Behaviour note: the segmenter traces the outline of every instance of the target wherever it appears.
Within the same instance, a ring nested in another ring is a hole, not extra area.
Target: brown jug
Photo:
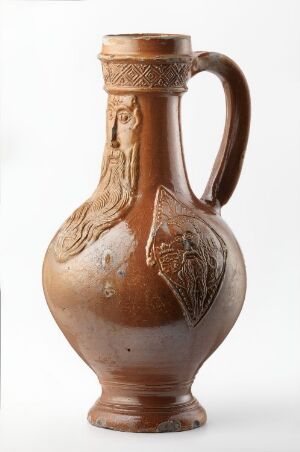
[[[239,178],[248,136],[250,117],[250,100],[246,80],[237,65],[225,55],[208,52],[192,52],[190,36],[149,34],[105,36],[100,56],[108,99],[105,148],[99,184],[94,193],[63,224],[53,239],[46,253],[43,270],[44,291],[51,313],[70,344],[96,374],[102,387],[102,395],[90,410],[88,420],[95,426],[131,432],[158,432],[187,430],[203,425],[207,419],[205,411],[191,393],[191,386],[198,370],[224,339],[234,324],[241,310],[246,290],[246,275],[242,254],[234,236],[220,215],[221,207],[230,199]],[[217,75],[223,83],[227,105],[226,125],[222,142],[207,186],[201,200],[194,195],[188,182],[183,155],[180,120],[180,102],[189,78],[202,71],[208,71]]]

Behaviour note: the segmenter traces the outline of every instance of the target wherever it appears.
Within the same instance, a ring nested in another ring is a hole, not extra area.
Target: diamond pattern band
[[[152,89],[159,91],[187,91],[186,83],[189,77],[192,63],[188,62],[128,62],[102,61],[102,67],[105,85],[108,90],[112,88],[145,90]]]

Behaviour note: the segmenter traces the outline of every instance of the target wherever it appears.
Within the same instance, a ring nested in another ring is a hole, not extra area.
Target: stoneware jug
[[[250,117],[250,102],[247,84],[239,67],[229,57],[213,52],[192,52],[190,36],[184,35],[142,34],[138,35],[112,35],[104,37],[100,58],[108,97],[106,125],[106,140],[99,184],[90,198],[74,211],[58,230],[46,253],[43,269],[44,292],[52,315],[70,344],[96,374],[102,387],[102,394],[89,411],[88,421],[95,426],[131,432],[151,432],[182,431],[202,426],[206,420],[205,410],[191,393],[191,386],[197,372],[206,360],[222,342],[235,323],[243,304],[246,286],[245,266],[241,252],[233,233],[221,217],[221,207],[230,199],[239,178],[248,136]],[[202,71],[213,72],[222,82],[226,96],[227,112],[223,140],[202,199],[197,198],[190,188],[184,163],[180,119],[180,103],[189,79]]]

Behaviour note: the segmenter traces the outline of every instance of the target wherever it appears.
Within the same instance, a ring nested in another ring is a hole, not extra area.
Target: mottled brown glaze
[[[191,393],[191,386],[197,371],[224,339],[234,324],[241,310],[246,290],[246,278],[243,258],[235,237],[221,217],[221,208],[230,198],[238,180],[248,137],[250,117],[250,101],[246,81],[240,69],[227,56],[208,52],[192,52],[190,37],[182,35],[120,35],[105,37],[100,56],[108,98],[106,142],[99,184],[92,196],[69,217],[54,237],[46,253],[43,270],[44,291],[50,309],[58,325],[74,349],[95,372],[102,387],[102,394],[90,410],[88,418],[93,425],[122,431],[141,432],[159,432],[188,430],[203,425],[207,419],[205,411]],[[186,172],[183,155],[180,122],[180,103],[189,78],[201,71],[210,71],[221,79],[226,94],[227,113],[224,137],[203,197],[199,200],[191,191]]]

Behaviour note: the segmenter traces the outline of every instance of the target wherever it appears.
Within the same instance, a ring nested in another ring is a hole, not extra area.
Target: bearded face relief
[[[113,178],[114,180],[119,179],[125,185],[134,189],[137,180],[137,159],[139,132],[139,128],[141,121],[141,115],[137,101],[135,96],[130,95],[126,96],[116,96],[110,95],[108,99],[107,118],[107,124],[106,129],[107,137],[101,175],[101,179],[100,183],[108,176]]]
[[[86,247],[98,239],[102,232],[116,224],[126,213],[132,204],[136,190],[138,175],[138,166],[139,138],[141,122],[141,114],[136,96],[131,95],[125,96],[119,96],[109,95],[107,112],[106,141],[99,185],[92,196],[70,216],[62,226],[58,233],[55,245],[55,253],[58,261],[63,262],[82,251]]]
[[[157,265],[160,273],[174,293],[181,305],[188,324],[193,327],[197,325],[211,307],[216,296],[224,275],[227,251],[225,243],[217,233],[203,220],[198,217],[186,206],[180,202],[165,188],[161,186],[157,197],[152,228],[147,248],[147,265]]]

